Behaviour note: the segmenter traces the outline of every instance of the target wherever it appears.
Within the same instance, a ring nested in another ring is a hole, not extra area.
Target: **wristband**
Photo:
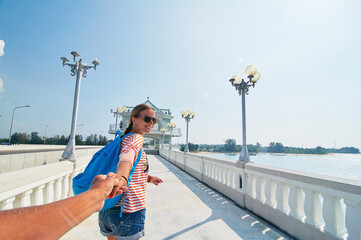
[[[122,176],[126,181],[128,184],[128,179],[124,176],[122,174]]]

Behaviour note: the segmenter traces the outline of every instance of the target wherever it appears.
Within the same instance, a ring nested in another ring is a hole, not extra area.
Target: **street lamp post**
[[[187,124],[186,131],[186,143],[185,150],[183,151],[188,152],[189,152],[188,143],[188,124],[190,121],[190,120],[194,118],[195,114],[195,113],[188,110],[189,111],[183,112],[185,111],[181,111],[181,115],[183,119],[184,118]]]
[[[30,105],[26,105],[24,106],[19,106],[14,108],[13,111],[11,124],[10,128],[9,139],[9,146],[11,143],[10,144],[11,136],[11,135],[13,123],[15,110],[19,108],[31,107]]]
[[[246,163],[250,161],[249,159],[249,155],[246,143],[246,127],[245,106],[245,95],[248,94],[249,88],[250,86],[254,87],[256,82],[260,79],[261,75],[258,71],[256,67],[252,65],[249,66],[245,68],[245,74],[249,79],[250,80],[246,81],[239,76],[238,75],[234,75],[229,81],[231,82],[232,86],[234,86],[238,92],[241,97],[242,95],[242,132],[243,142],[241,152],[239,158],[239,162],[244,163]]]
[[[113,112],[113,109],[111,109],[111,113],[113,113],[116,118],[115,127],[115,134],[118,128],[118,116],[122,113],[127,111],[127,110],[126,106],[122,106],[124,107],[117,107],[115,112],[114,110]]]
[[[168,129],[164,128],[163,128],[159,130],[163,133],[162,136],[162,148],[164,148],[164,135],[167,130],[168,132]]]
[[[44,140],[44,144],[46,144],[46,134],[48,125],[46,125],[45,128]]]
[[[172,148],[172,131],[176,126],[176,124],[174,123],[168,123],[167,125],[169,129],[170,127],[171,134],[170,132],[170,137],[169,150],[173,149]]]
[[[79,99],[80,86],[81,80],[81,76],[86,77],[87,71],[92,68],[96,69],[99,64],[99,63],[96,59],[92,62],[94,66],[87,66],[86,63],[83,63],[82,59],[76,60],[78,59],[76,58],[80,56],[77,52],[70,52],[73,56],[74,64],[66,63],[70,60],[64,57],[60,57],[63,62],[63,66],[68,65],[71,69],[71,76],[75,76],[76,74],[76,85],[74,99],[72,119],[71,130],[70,137],[67,145],[62,155],[62,159],[75,159],[75,140],[76,126],[78,109]]]

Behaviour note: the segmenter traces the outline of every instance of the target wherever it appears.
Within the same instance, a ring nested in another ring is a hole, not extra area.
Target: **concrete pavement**
[[[147,196],[147,213],[145,230],[146,235],[143,239],[169,239],[186,240],[200,239],[204,240],[209,239],[232,239],[257,240],[264,239],[268,240],[281,239],[294,239],[267,222],[259,218],[248,211],[239,207],[232,201],[207,186],[162,158],[158,155],[148,155],[150,166],[150,175],[156,175],[163,179],[164,183],[158,186],[148,185]],[[97,222],[98,215],[94,214],[84,222],[61,238],[63,240],[88,239],[107,239],[101,236]]]

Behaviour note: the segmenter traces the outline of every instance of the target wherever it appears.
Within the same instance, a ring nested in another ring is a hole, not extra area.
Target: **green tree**
[[[107,144],[108,142],[107,138],[106,137],[106,136],[99,135],[99,140],[98,144],[103,146]]]
[[[224,148],[226,152],[235,152],[236,142],[236,140],[234,139],[226,139],[225,141]]]
[[[315,154],[327,154],[327,153],[326,149],[320,146],[317,146],[315,150]]]
[[[285,148],[282,144],[282,143],[275,142],[271,142],[269,145],[268,150],[268,152],[273,153],[285,153]]]
[[[40,137],[38,132],[32,132],[30,135],[30,144],[42,144],[43,142],[42,138]]]
[[[75,135],[75,144],[78,145],[84,145],[83,139],[82,135]]]
[[[199,145],[197,144],[188,143],[188,149],[190,152],[194,152],[198,151]],[[180,151],[184,151],[185,149],[185,144],[181,144],[180,149]]]
[[[57,144],[58,145],[67,145],[69,138],[68,138],[63,135],[59,138],[58,137]]]
[[[98,141],[97,135],[96,134],[92,134],[86,138],[86,145],[96,145]]]
[[[53,137],[49,137],[51,138],[46,138],[46,144],[52,145],[56,145],[57,143],[57,138]]]
[[[11,142],[9,143],[14,144],[28,144],[30,141],[28,135],[25,133],[14,133],[11,137]]]

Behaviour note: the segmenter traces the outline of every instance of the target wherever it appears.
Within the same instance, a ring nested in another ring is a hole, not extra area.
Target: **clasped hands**
[[[97,175],[94,179],[91,185],[89,190],[94,191],[92,192],[97,193],[100,198],[101,201],[105,201],[108,198],[112,198],[117,196],[127,191],[127,182],[123,176],[115,173],[110,172],[108,175]],[[159,177],[153,176],[148,175],[148,182],[154,184],[158,186],[159,184],[163,182]]]

